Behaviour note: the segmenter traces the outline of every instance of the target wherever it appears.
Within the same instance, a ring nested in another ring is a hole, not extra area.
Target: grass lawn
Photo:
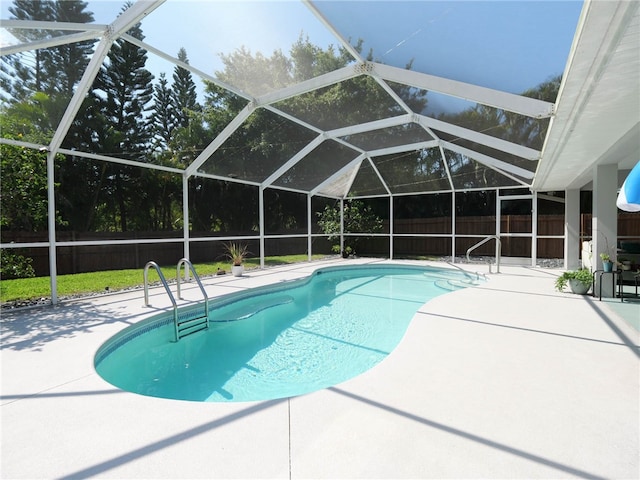
[[[128,269],[64,275],[59,275],[57,281],[59,296],[80,295],[107,291],[114,291],[143,285],[143,269]],[[50,298],[50,280],[48,276],[22,279],[0,280],[0,303],[46,298]],[[201,278],[216,274],[219,268],[230,272],[229,262],[220,262],[195,264],[194,268]],[[303,262],[308,260],[307,254],[300,255],[277,256],[265,258],[265,266],[271,266]],[[176,265],[161,267],[162,272],[168,282],[176,280]],[[245,269],[259,268],[259,259],[255,258],[245,259]],[[154,269],[150,269],[148,278],[150,283],[159,282],[159,277]],[[313,255],[312,259],[320,259],[325,255]]]

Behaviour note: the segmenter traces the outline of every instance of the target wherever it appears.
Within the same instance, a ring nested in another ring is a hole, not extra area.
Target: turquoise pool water
[[[126,329],[104,344],[96,355],[96,370],[107,381],[119,388],[144,395],[173,399],[214,402],[265,400],[299,395],[331,386],[354,377],[378,364],[398,345],[416,311],[428,300],[452,290],[473,284],[473,280],[461,272],[432,268],[385,266],[356,266],[318,270],[307,279],[273,287],[263,287],[210,302],[210,329],[185,337],[177,342],[173,341],[173,320],[171,314],[163,314]]]

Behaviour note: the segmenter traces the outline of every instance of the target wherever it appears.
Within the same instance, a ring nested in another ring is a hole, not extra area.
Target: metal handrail
[[[173,295],[170,290],[166,280],[160,268],[156,262],[150,261],[145,265],[143,274],[144,282],[144,296],[145,306],[150,306],[149,300],[148,285],[148,273],[149,267],[153,267],[159,275],[160,280],[166,291],[172,303],[173,307],[173,312],[175,333],[177,338],[178,334],[177,329],[177,303]]]
[[[494,239],[496,240],[496,272],[500,274],[500,268],[501,246],[501,241],[498,235],[491,235],[486,237],[479,242],[469,248],[466,253],[466,257],[468,261],[471,261],[469,256],[471,251],[472,251],[491,240]],[[489,264],[490,273],[491,271],[491,264]]]
[[[188,266],[196,281],[204,298],[205,302],[205,314],[207,318],[207,325],[208,327],[209,306],[208,302],[209,298],[197,273],[191,262],[187,258],[182,258],[177,265],[177,295],[179,299],[182,299],[181,292],[181,269],[182,265],[185,265],[185,271],[187,266]],[[185,279],[187,276],[186,271],[185,273]]]

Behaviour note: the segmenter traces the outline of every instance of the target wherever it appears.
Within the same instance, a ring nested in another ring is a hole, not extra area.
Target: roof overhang
[[[582,188],[592,180],[594,167],[601,164],[617,164],[619,170],[630,170],[640,158],[640,2],[587,0],[584,6],[574,40],[557,101],[556,114],[552,120],[532,187],[536,191],[549,191]]]

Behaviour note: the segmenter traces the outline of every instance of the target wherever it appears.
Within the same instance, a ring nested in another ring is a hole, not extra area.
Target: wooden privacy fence
[[[108,245],[62,246],[57,247],[57,262],[58,274],[64,274],[116,269],[143,268],[147,261],[153,260],[162,265],[174,265],[183,255],[183,232],[129,232],[119,233],[57,232],[57,242],[127,240],[147,239],[176,240],[170,243],[155,243]],[[420,219],[399,219],[394,221],[394,256],[415,256],[419,255],[442,256],[451,256],[451,218],[447,217]],[[485,236],[495,234],[495,216],[478,217],[457,217],[456,222],[456,255],[464,255],[467,249]],[[223,241],[212,235],[211,240],[190,242],[190,256],[193,263],[210,262],[224,259]],[[265,243],[265,256],[307,253],[307,237],[301,238],[266,238]],[[640,241],[640,214],[620,212],[618,216],[618,235]],[[358,254],[389,256],[389,237],[369,237],[361,236],[358,248]],[[18,248],[15,253],[33,258],[33,266],[38,276],[49,275],[48,247]],[[531,257],[531,239],[505,236],[502,240],[502,252],[504,256]],[[564,229],[564,215],[539,215],[537,236],[562,236]],[[531,215],[510,215],[501,217],[501,233],[529,233],[531,229]],[[563,238],[537,238],[537,258],[563,258]],[[2,231],[2,243],[20,243],[47,242],[47,232],[12,232]],[[324,237],[313,237],[312,242],[312,253],[330,253],[332,243]],[[591,214],[583,214],[581,220],[581,237],[591,238]],[[495,255],[495,242],[489,242],[474,251],[473,255]],[[258,240],[245,240],[254,256],[259,256],[260,252]],[[225,236],[255,235],[255,232],[225,232]],[[388,221],[384,221],[383,233],[390,232]],[[192,237],[211,235],[207,233],[193,232]]]

